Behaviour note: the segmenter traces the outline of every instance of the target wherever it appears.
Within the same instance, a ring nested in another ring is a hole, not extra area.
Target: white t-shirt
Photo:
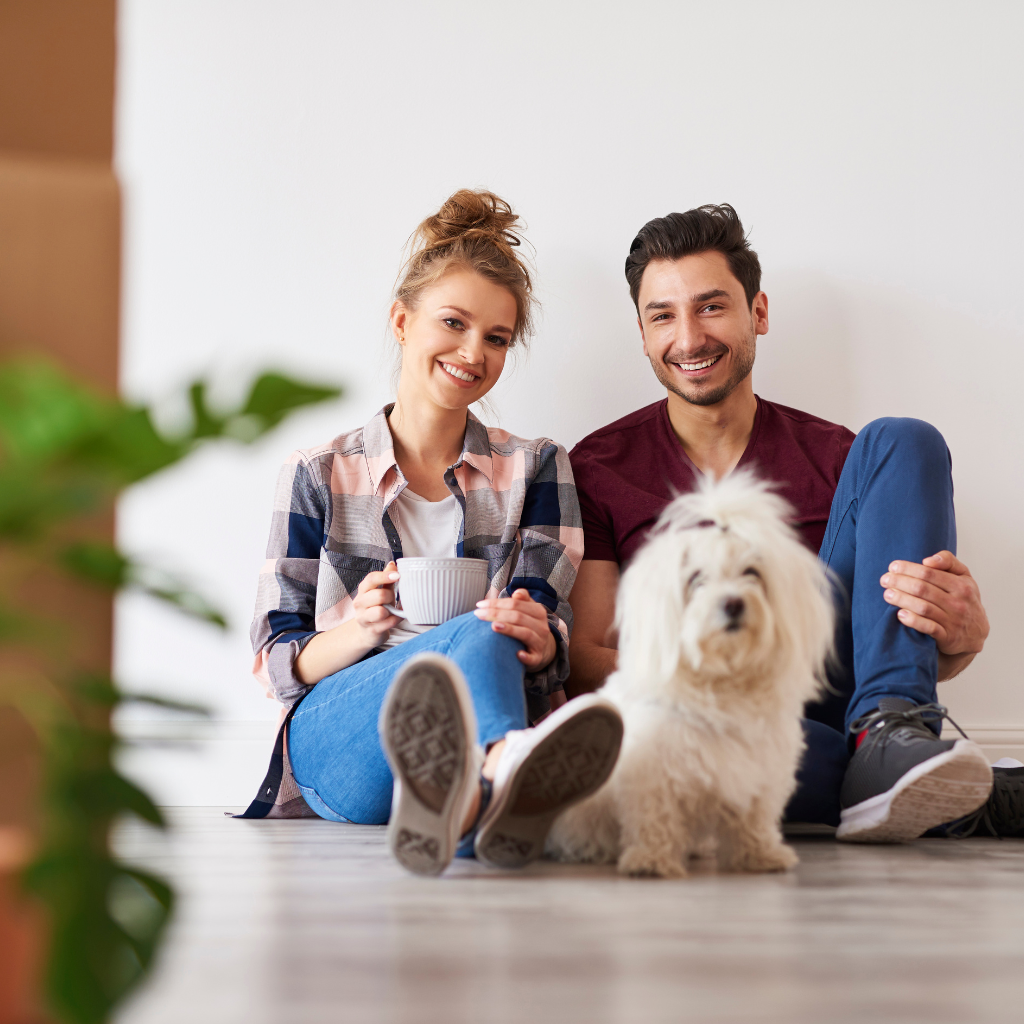
[[[431,501],[413,492],[407,486],[394,502],[391,508],[398,507],[397,527],[402,543],[403,556],[410,557],[449,558],[455,556],[460,516],[460,510],[456,497],[451,494],[439,501]]]
[[[455,556],[460,518],[460,510],[456,497],[450,494],[442,500],[433,502],[415,493],[407,486],[390,507],[402,544],[403,556],[408,557],[450,558]],[[403,624],[392,629],[388,638],[381,646],[385,648],[393,647],[435,627],[414,625],[403,620]]]

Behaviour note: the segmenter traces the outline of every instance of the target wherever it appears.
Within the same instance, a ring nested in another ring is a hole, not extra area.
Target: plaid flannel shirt
[[[261,573],[251,637],[255,654],[254,674],[272,697],[293,708],[310,689],[295,673],[295,660],[312,637],[355,616],[354,597],[363,578],[403,555],[393,502],[408,484],[396,461],[387,418],[391,405],[378,412],[364,427],[340,435],[327,445],[295,452],[282,469],[278,480],[267,558]],[[469,413],[462,455],[445,473],[445,481],[461,508],[462,518],[454,555],[488,560],[489,596],[507,596],[522,587],[547,609],[549,626],[556,640],[556,657],[546,668],[526,675],[525,686],[531,720],[547,711],[550,694],[562,689],[569,671],[567,651],[573,616],[567,601],[583,554],[582,522],[566,449],[549,439],[525,440],[484,425]],[[308,813],[289,770],[284,724],[266,781],[246,816],[289,816]]]

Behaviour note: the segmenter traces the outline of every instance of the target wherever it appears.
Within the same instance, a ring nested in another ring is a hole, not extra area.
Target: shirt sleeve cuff
[[[541,696],[548,696],[552,693],[564,689],[564,685],[569,676],[568,644],[558,628],[555,617],[549,614],[548,619],[550,629],[556,644],[556,654],[547,666],[535,672],[527,672],[525,679],[525,688],[528,695]]]
[[[295,664],[300,653],[318,631],[314,631],[307,633],[288,633],[279,638],[273,645],[267,655],[266,664],[275,698],[287,707],[302,699],[312,686],[303,682],[296,674]]]

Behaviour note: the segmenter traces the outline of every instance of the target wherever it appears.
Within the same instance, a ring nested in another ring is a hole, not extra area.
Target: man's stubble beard
[[[686,393],[664,364],[651,359],[652,368],[660,383],[687,403],[696,406],[712,406],[724,400],[750,375],[755,360],[756,352],[756,335],[752,330],[748,341],[735,365],[734,371],[728,380],[715,388],[704,388],[698,383],[694,384],[692,393]]]

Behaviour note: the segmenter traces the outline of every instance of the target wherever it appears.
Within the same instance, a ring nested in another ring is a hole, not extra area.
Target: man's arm
[[[569,646],[570,676],[565,688],[569,698],[598,689],[616,668],[617,656],[613,627],[615,600],[620,576],[619,565],[613,561],[583,559],[568,600],[573,612],[573,628]]]
[[[939,654],[939,681],[950,679],[964,670],[982,649],[989,632],[989,624],[980,596],[980,591],[968,568],[949,551],[943,551],[924,559],[922,563],[894,561],[879,582],[886,589],[884,597],[887,602],[900,608],[898,615],[901,623],[935,638]]]

